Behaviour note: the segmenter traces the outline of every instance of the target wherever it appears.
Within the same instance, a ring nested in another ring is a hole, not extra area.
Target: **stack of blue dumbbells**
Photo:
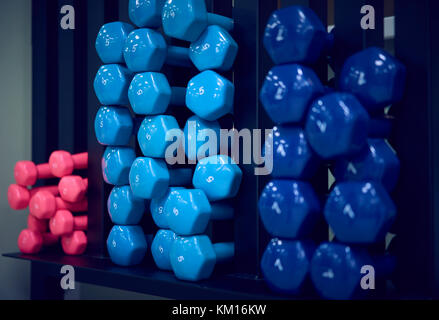
[[[164,270],[173,270],[178,278],[186,280],[199,280],[209,277],[217,260],[231,258],[233,254],[233,243],[211,244],[208,236],[200,236],[205,230],[210,219],[229,219],[233,217],[233,210],[223,204],[210,202],[234,197],[238,192],[242,176],[241,170],[229,157],[218,154],[219,144],[217,150],[202,150],[204,132],[209,129],[216,133],[219,142],[220,124],[216,120],[233,111],[234,86],[230,81],[213,70],[226,71],[232,67],[239,47],[227,31],[234,27],[231,19],[207,13],[204,0],[179,1],[149,0],[129,0],[129,17],[138,29],[126,23],[116,22],[105,24],[99,32],[96,42],[96,49],[102,61],[107,64],[99,68],[94,85],[96,94],[103,105],[96,116],[95,129],[98,141],[104,145],[109,145],[102,160],[103,175],[106,182],[115,185],[108,199],[108,210],[114,225],[106,242],[110,257],[115,264],[126,266],[136,265],[142,261],[147,251],[147,241],[139,224],[148,203],[154,221],[160,229],[152,241],[151,252],[157,266]],[[165,75],[159,72],[165,63],[173,66],[188,67],[194,66],[201,72],[191,79],[186,88],[171,87]],[[165,160],[175,155],[167,153],[173,145],[183,149],[188,160],[193,163],[199,160],[193,175],[191,169],[170,169]],[[195,114],[187,120],[185,127],[182,131],[173,115],[165,114],[170,106],[185,106]],[[169,46],[157,28],[162,27],[167,36],[192,42],[189,48]],[[136,157],[134,149],[124,146],[130,143],[131,136],[136,133],[142,157]],[[127,107],[129,104],[134,114],[145,116],[142,122],[137,123]],[[192,183],[196,189],[184,189]]]
[[[264,37],[264,44],[273,61],[278,65],[271,69],[261,90],[260,98],[269,116],[278,125],[273,129],[272,142],[266,143],[265,151],[273,154],[273,179],[264,189],[259,201],[260,216],[267,230],[273,237],[262,257],[261,267],[265,280],[273,290],[291,294],[301,292],[310,277],[319,295],[325,298],[336,299],[353,298],[360,294],[361,268],[367,264],[377,268],[377,274],[390,272],[394,261],[384,256],[374,260],[364,246],[383,241],[396,216],[396,209],[388,193],[396,186],[399,170],[399,160],[385,138],[391,127],[391,120],[385,116],[384,108],[400,100],[403,92],[405,77],[405,67],[386,52],[378,48],[368,48],[352,56],[346,61],[338,77],[338,88],[328,88],[324,86],[310,67],[323,54],[329,55],[333,44],[333,35],[327,33],[324,26],[312,10],[299,6],[293,6],[273,12],[268,22]],[[322,164],[329,164],[336,180],[323,207],[308,180]],[[317,246],[311,239],[314,226],[323,216],[333,231],[336,239]]]

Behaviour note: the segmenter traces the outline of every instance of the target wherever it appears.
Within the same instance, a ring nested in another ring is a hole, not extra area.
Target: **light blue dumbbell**
[[[210,204],[204,192],[198,189],[184,189],[180,190],[175,190],[171,192],[169,197],[165,204],[164,210],[165,216],[171,230],[173,230],[176,234],[186,236],[204,233],[210,220],[228,220],[233,218],[234,212],[233,208],[225,204],[221,203]]]
[[[110,232],[107,241],[107,249],[111,260],[114,263],[121,266],[131,266],[139,264],[143,261],[147,251],[147,240],[141,227],[139,226],[121,226],[115,225]]]
[[[127,23],[119,22],[112,22],[106,24],[102,26],[96,38],[95,47],[98,54],[103,63],[107,64],[118,63],[124,63],[123,51],[128,34],[134,30],[133,26]]]
[[[129,182],[135,196],[144,199],[152,199],[162,197],[167,191],[170,185],[176,185],[180,186],[187,185],[191,182],[192,170],[184,168],[182,169],[168,169],[165,162],[162,160],[143,157],[138,157],[133,163],[129,173]]]
[[[107,206],[110,217],[112,221],[115,225],[135,225],[139,224],[142,218],[145,211],[145,200],[134,196],[130,186],[118,186],[114,187],[110,194],[107,202]]]
[[[157,28],[161,26],[161,16],[162,10],[165,0],[129,0],[128,10],[130,19],[136,26],[140,28],[142,27]]]
[[[216,263],[221,262],[225,262],[233,259],[234,253],[234,243],[220,243],[212,244],[209,238],[203,234],[201,236],[179,237],[173,242],[170,253],[170,257],[171,265],[175,275],[178,279],[190,281],[197,281],[209,278],[214,270]]]
[[[175,38],[188,41],[193,41],[199,38],[208,25],[218,25],[229,31],[233,30],[234,21],[230,18],[215,14],[209,13],[208,14],[204,0],[168,0],[163,7],[162,18],[163,29],[166,35]]]
[[[128,109],[123,107],[110,107],[104,106],[99,109],[96,115],[94,125],[96,137],[98,141],[101,145],[123,146],[129,144],[133,131],[133,120]]]
[[[151,253],[154,261],[156,265],[159,269],[171,271],[172,267],[170,261],[170,251],[173,243],[177,238],[176,234],[172,231],[162,229],[157,232],[151,245]]]
[[[124,59],[129,69],[134,72],[155,71],[160,71],[165,63],[170,65],[187,67],[191,67],[191,61],[199,71],[215,69],[217,70],[226,71],[231,68],[237,55],[238,47],[236,43],[227,31],[218,26],[214,26],[205,30],[197,41],[192,42],[189,48],[172,46],[168,46],[160,33],[154,30],[145,28],[132,31],[127,38],[126,45],[124,51]]]
[[[128,95],[128,89],[132,79],[132,73],[124,66],[117,64],[108,64],[100,67],[94,80],[94,87],[95,93],[99,101],[103,105],[111,105],[126,106],[129,104]]]
[[[184,128],[184,136],[185,142],[184,146],[185,152],[189,161],[195,161],[200,160],[206,157],[217,155],[220,151],[220,132],[221,128],[219,123],[216,121],[207,121],[195,115],[188,119]]]
[[[126,147],[107,147],[104,153],[101,164],[103,177],[105,182],[109,184],[116,185],[129,185],[129,172],[132,165],[136,157],[135,152],[132,148]]]
[[[169,224],[165,214],[164,209],[166,203],[169,199],[169,197],[172,191],[176,190],[185,189],[181,187],[170,187],[164,195],[158,198],[155,198],[151,200],[150,205],[150,210],[153,220],[157,226],[158,227],[162,229],[169,229]]]

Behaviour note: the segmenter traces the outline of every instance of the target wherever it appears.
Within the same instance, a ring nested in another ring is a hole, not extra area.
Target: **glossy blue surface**
[[[271,69],[266,77],[260,93],[260,99],[268,115],[274,122],[279,124],[286,123],[296,123],[302,121],[305,116],[312,101],[318,96],[324,94],[324,88],[319,79],[316,75],[313,70],[307,67],[295,64],[284,65],[276,66]]]
[[[187,107],[194,113],[205,120],[212,121],[216,120],[233,111],[234,99],[234,85],[229,80],[215,72],[210,70],[208,70],[198,74],[190,80],[187,88],[186,101]]]
[[[313,150],[321,157],[325,159],[331,159],[343,156],[352,155],[361,151],[366,144],[369,127],[369,117],[367,112],[353,95],[346,93],[335,92],[324,96],[314,101],[311,106],[310,111],[307,117],[305,126],[306,136]]]
[[[151,245],[151,251],[154,261],[156,265],[159,269],[164,270],[171,271],[172,269],[170,259],[170,251],[173,243],[177,237],[173,231],[169,230],[165,230],[161,229],[162,230],[158,230]]]
[[[195,188],[203,190],[210,201],[216,201],[235,197],[239,190],[242,179],[242,172],[238,165],[229,157],[224,155],[215,155],[217,156],[208,157],[200,160],[197,165],[194,173],[192,182]]]
[[[340,73],[340,81],[339,85],[341,90],[350,92],[356,95],[365,108],[372,112],[383,108],[398,101],[402,98],[405,84],[406,70],[405,66],[384,50],[376,47],[370,47],[353,55],[347,59]]]
[[[311,260],[316,246],[311,242],[307,241],[296,241],[279,239],[275,238],[270,241],[261,259],[261,270],[264,276],[265,281],[272,290],[280,293],[295,294],[299,293],[309,275]]]
[[[116,64],[102,65],[96,75],[94,82],[94,87],[95,93],[99,101],[103,105],[114,105],[126,106],[129,104],[128,95],[128,90],[132,77],[132,73],[128,69],[121,65]]]
[[[392,191],[397,183],[400,169],[400,162],[395,152],[385,140],[381,139],[368,139],[367,147],[364,150],[354,157],[349,159],[343,158],[337,161],[333,167],[332,171],[337,181],[374,181],[382,184],[388,191]]]
[[[162,10],[165,0],[129,0],[128,9],[129,17],[132,22],[138,27],[158,28],[161,24],[161,16]]]
[[[333,230],[338,240],[342,242],[351,243],[371,244],[379,241],[383,241],[386,234],[394,222],[396,215],[396,208],[392,200],[386,190],[379,184],[368,182],[342,182],[337,184],[330,194],[326,203],[324,210],[324,214],[327,221]]]
[[[107,206],[109,214],[113,224],[118,225],[135,225],[139,224],[142,218],[145,211],[145,200],[134,196],[130,186],[126,186],[114,187],[111,192],[107,202]]]
[[[131,136],[133,132],[133,121],[130,113],[128,109],[123,107],[108,107],[104,106],[99,109],[96,115],[94,125],[95,132],[97,140],[102,145],[123,146],[129,144]]]
[[[129,172],[132,164],[136,157],[135,152],[132,148],[126,147],[107,147],[105,151],[103,156],[101,165],[102,169],[103,178],[106,183],[114,185],[127,185],[129,182]]]
[[[311,9],[301,6],[290,6],[273,12],[268,21],[265,31],[263,42],[266,49],[275,64],[294,63],[313,63],[319,58],[322,52],[328,45],[328,35],[322,23],[318,17]]]
[[[148,199],[158,198],[164,195],[168,191],[170,175],[166,163],[162,160],[155,159],[144,157],[138,157],[132,164],[131,170],[129,172],[129,183],[134,195],[139,198]]]
[[[148,72],[135,75],[130,85],[128,93],[129,100],[132,108],[136,114],[147,115],[152,115],[165,113],[171,100],[172,91],[165,75],[160,73],[152,72]]]
[[[167,115],[163,115],[159,116],[153,116],[145,117],[139,129],[137,137],[140,148],[144,156],[155,158],[165,158],[167,148],[176,140],[180,140],[182,133],[176,120],[173,116]]]
[[[220,150],[220,133],[221,127],[217,121],[207,121],[195,115],[188,119],[184,128],[185,153],[190,161],[194,161],[199,160],[208,156],[213,156],[218,154]]]
[[[151,29],[144,28],[132,31],[128,36],[124,50],[124,59],[129,69],[134,72],[155,71],[160,71],[166,59],[167,51],[167,45],[162,35],[158,32]]]
[[[309,183],[295,180],[272,180],[265,187],[260,197],[258,205],[261,219],[266,229],[272,236],[290,239],[303,238],[310,234],[317,222],[322,221],[323,217],[319,200],[315,192]]]
[[[167,191],[163,196],[156,198],[152,199],[150,203],[150,211],[154,222],[157,226],[158,227],[162,229],[169,229],[169,224],[167,218],[165,214],[164,209],[166,203],[169,199],[170,193],[175,190],[184,189],[181,187],[172,187],[167,190]]]
[[[121,226],[115,225],[110,232],[107,241],[107,249],[111,260],[114,263],[121,266],[133,266],[141,263],[145,256],[147,251],[147,242],[141,226]]]
[[[196,66],[199,71],[214,70],[226,71],[231,69],[235,60],[238,50],[238,45],[230,34],[220,26],[214,25],[206,28],[206,29],[197,40],[191,43],[190,47],[189,56],[194,65]]]
[[[273,155],[273,167],[272,176],[278,178],[307,179],[312,177],[315,173],[320,163],[320,161],[310,146],[305,136],[305,132],[300,127],[280,126],[275,126],[270,136],[272,139],[272,143],[269,143],[270,139],[266,141],[264,148],[265,155],[268,157],[271,152]]]
[[[102,26],[97,36],[95,44],[96,51],[100,58],[103,63],[107,64],[120,63],[124,63],[123,51],[125,46],[125,43],[129,33],[135,28],[131,25],[126,23],[120,22],[112,22],[106,24]]]

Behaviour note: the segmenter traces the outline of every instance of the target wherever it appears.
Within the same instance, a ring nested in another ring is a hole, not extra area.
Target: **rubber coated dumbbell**
[[[88,165],[88,153],[86,152],[73,155],[66,151],[54,151],[49,158],[49,163],[50,169],[52,173],[55,177],[61,178],[68,175],[71,175],[75,169],[76,170],[87,169]]]
[[[273,164],[272,176],[276,178],[281,178],[300,179],[305,180],[313,177],[320,165],[321,161],[312,148],[302,128],[293,126],[275,126],[273,130],[265,144],[264,149],[266,157],[271,153],[272,154]]]
[[[340,90],[353,93],[365,108],[372,113],[383,109],[391,104],[398,102],[402,98],[405,84],[406,72],[405,66],[384,50],[376,47],[370,47],[355,54],[348,58],[344,64],[340,75],[339,86]]]
[[[383,139],[368,139],[367,146],[360,153],[353,157],[349,158],[342,158],[337,161],[331,170],[338,182],[343,181],[373,181],[382,184],[389,192],[393,190],[397,182],[400,168],[400,162],[395,152],[389,144]]]
[[[36,231],[42,233],[42,234],[47,232],[48,230],[48,221],[50,220],[44,219],[39,219],[30,214],[28,216],[27,223],[27,227],[29,230]]]
[[[158,228],[165,229],[170,229],[169,225],[168,220],[165,214],[165,210],[164,209],[167,201],[169,201],[170,195],[172,191],[184,189],[183,187],[170,187],[167,191],[163,196],[151,199],[150,204],[150,211],[154,222]]]
[[[151,253],[154,261],[156,265],[159,269],[164,270],[171,271],[172,269],[170,258],[170,252],[173,242],[177,239],[177,235],[173,231],[161,229],[162,230],[158,230],[152,242],[151,247]]]
[[[133,111],[138,114],[152,115],[165,113],[169,105],[187,106],[190,110],[203,119],[212,121],[216,120],[233,111],[234,99],[234,84],[224,77],[213,71],[208,70],[200,73],[191,79],[188,84],[187,88],[181,87],[170,87],[165,75],[155,72],[149,72],[138,74],[134,77],[129,88],[128,95]]]
[[[310,104],[317,97],[325,93],[325,89],[319,79],[312,69],[307,67],[296,64],[287,64],[273,67],[269,72],[265,80],[260,93],[260,99],[267,113],[274,123],[278,124],[289,123],[298,123],[302,121],[306,115]]]
[[[45,191],[40,191],[34,195],[30,201],[29,207],[30,213],[39,219],[50,219],[55,214],[57,210],[61,210],[65,209],[74,212],[84,212],[88,210],[88,203],[86,198],[76,203],[72,203],[64,201],[60,197],[56,197],[49,192]]]
[[[328,299],[340,299],[344,300],[363,296],[373,290],[362,290],[360,286],[362,278],[367,275],[361,272],[364,266],[372,266],[375,270],[376,278],[388,277],[393,272],[396,262],[395,257],[388,254],[376,256],[372,256],[363,248],[332,242],[334,243],[322,243],[316,250],[311,261],[310,275],[315,288],[322,297]]]
[[[306,237],[313,231],[314,227],[318,221],[323,219],[323,216],[320,202],[314,190],[310,184],[306,182],[294,180],[272,180],[265,187],[260,197],[258,205],[260,216],[266,230],[273,236],[288,239],[294,239]]]
[[[65,201],[70,202],[77,202],[81,201],[84,197],[88,189],[88,178],[83,178],[79,176],[67,176],[60,179],[58,186],[59,193],[61,198]]]
[[[98,111],[95,118],[94,126],[96,138],[101,145],[109,146],[125,146],[129,144],[132,135],[134,131],[134,123],[129,110],[125,107],[111,107],[103,106]]]
[[[31,161],[20,161],[15,164],[14,170],[14,177],[17,184],[21,186],[32,186],[36,184],[37,180],[42,179],[54,178],[53,174],[48,163],[42,164],[37,165]]]
[[[87,247],[88,241],[87,237],[84,231],[79,230],[75,230],[71,234],[65,235],[61,237],[61,242],[62,248],[65,254],[70,255],[82,255],[85,251]]]
[[[194,41],[199,38],[209,25],[218,25],[229,31],[233,29],[234,25],[234,21],[230,18],[207,12],[206,6],[204,0],[169,0],[163,5],[162,19],[163,29],[166,35],[175,38],[188,41]]]
[[[312,241],[304,240],[288,240],[275,238],[270,241],[261,259],[261,269],[265,281],[272,290],[277,292],[289,294],[299,294],[310,278],[310,272],[311,262],[315,249],[315,245]]]
[[[114,263],[121,266],[132,266],[141,263],[145,256],[147,251],[147,241],[142,229],[140,226],[121,226],[115,225],[111,230],[107,239],[107,249],[111,260]]]
[[[182,186],[190,184],[192,173],[191,169],[168,169],[165,162],[162,160],[143,157],[139,157],[134,161],[129,174],[129,180],[132,191],[135,196],[144,199],[152,199],[162,197],[167,191],[169,186],[175,185]]]
[[[157,28],[161,26],[161,16],[162,10],[165,0],[129,0],[128,9],[130,19],[136,26],[140,28],[144,27]]]
[[[133,74],[124,66],[117,64],[108,64],[100,67],[94,79],[94,91],[100,103],[107,106],[126,106],[129,104],[128,95],[128,89],[133,76]]]
[[[101,165],[102,169],[103,178],[106,183],[113,185],[129,185],[129,174],[131,166],[136,158],[134,149],[127,147],[107,147],[105,151],[103,156]]]
[[[58,210],[53,217],[49,220],[49,227],[52,234],[58,236],[63,236],[71,234],[74,230],[87,230],[88,226],[88,218],[86,215],[74,217],[70,211],[66,210]]]
[[[207,121],[195,115],[189,118],[186,123],[184,129],[184,150],[189,161],[195,163],[201,159],[219,154],[220,150],[220,136],[221,128],[218,121]]]
[[[135,225],[139,224],[144,214],[146,204],[144,199],[139,198],[134,195],[129,185],[125,186],[117,186],[113,188],[110,194],[107,202],[107,206],[109,214],[113,224],[118,225]]]
[[[324,210],[326,220],[334,232],[337,239],[342,242],[368,244],[375,243],[383,240],[386,234],[394,222],[396,215],[396,208],[392,200],[385,189],[379,184],[371,182],[341,182],[336,185],[328,197]]]
[[[215,201],[227,199],[235,197],[239,190],[242,179],[242,172],[238,165],[230,157],[223,155],[217,155],[201,159],[198,163],[195,170],[192,181],[193,185],[197,189],[203,190],[210,202],[211,201]]]
[[[210,26],[196,41],[192,42],[189,48],[184,47],[168,46],[160,33],[151,29],[144,28],[135,30],[130,33],[127,39],[124,51],[124,57],[128,68],[133,72],[160,71],[165,63],[171,65],[177,66],[190,67],[192,62],[199,71],[212,70],[212,69],[226,71],[231,68],[237,55],[238,47],[236,43],[227,31],[218,26]]]
[[[273,12],[268,21],[265,31],[263,43],[272,60],[277,64],[294,63],[312,63],[316,62],[323,52],[328,52],[331,48],[333,44],[333,34],[328,34],[324,26],[318,17],[311,9],[301,6],[290,6]]]
[[[25,254],[35,254],[39,253],[44,246],[52,246],[59,242],[59,238],[49,233],[42,233],[32,230],[26,229],[21,231],[18,238],[18,246],[20,251]]]
[[[95,42],[95,47],[98,55],[103,63],[107,64],[118,63],[124,63],[123,50],[129,33],[134,30],[133,26],[127,23],[119,22],[120,21],[104,24],[100,29]]]
[[[230,206],[220,203],[210,204],[204,192],[198,189],[181,189],[179,190],[174,190],[170,193],[169,197],[165,203],[164,212],[167,221],[171,230],[179,235],[186,236],[200,234],[204,233],[210,220],[228,220],[233,218],[234,210]]]
[[[234,256],[234,243],[220,243],[212,244],[208,236],[202,235],[201,236],[179,237],[173,242],[170,252],[170,262],[175,275],[178,279],[192,281],[197,281],[209,278],[214,270],[216,263],[231,260]]]
[[[29,190],[28,188],[15,184],[11,184],[8,188],[8,202],[11,208],[15,210],[22,210],[27,208],[31,199],[33,195],[40,191],[47,191],[55,195],[58,195],[58,187],[56,186],[39,187],[35,188]]]

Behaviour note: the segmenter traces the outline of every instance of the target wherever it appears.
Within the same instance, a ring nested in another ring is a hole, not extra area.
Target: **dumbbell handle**
[[[231,241],[227,243],[219,243],[213,244],[213,248],[215,252],[216,256],[216,259],[217,263],[220,262],[224,262],[230,260],[234,257],[234,245]]]
[[[229,205],[222,203],[212,203],[211,206],[212,209],[210,219],[213,220],[228,220],[233,218],[234,214],[234,208]]]
[[[389,136],[391,132],[393,123],[393,118],[389,117],[385,117],[375,118],[371,118],[369,124],[369,136],[375,138],[384,138]]]
[[[86,152],[82,153],[80,153],[78,154],[72,155],[72,161],[73,159],[75,169],[86,169],[88,164],[88,153]]]
[[[171,97],[170,104],[172,105],[181,106],[185,106],[186,95],[187,89],[184,87],[171,87]]]
[[[166,64],[167,64],[174,66],[189,67],[193,64],[192,63],[189,56],[189,48],[174,46],[168,46],[167,49]]]
[[[192,175],[193,173],[191,169],[187,168],[182,168],[178,169],[170,169],[169,172],[170,179],[169,180],[169,186],[181,186],[188,185],[191,183],[192,179]]]
[[[59,197],[55,197],[56,205],[57,210],[68,210],[74,212],[83,212],[88,210],[88,203],[87,199],[84,199],[79,202],[75,203],[72,203],[66,202]]]
[[[223,28],[227,31],[229,31],[233,30],[234,26],[234,20],[230,18],[220,15],[212,13],[207,13],[207,24],[210,25],[217,25]]]
[[[88,216],[84,215],[82,216],[77,216],[73,218],[74,228],[74,230],[87,230],[88,226]]]

